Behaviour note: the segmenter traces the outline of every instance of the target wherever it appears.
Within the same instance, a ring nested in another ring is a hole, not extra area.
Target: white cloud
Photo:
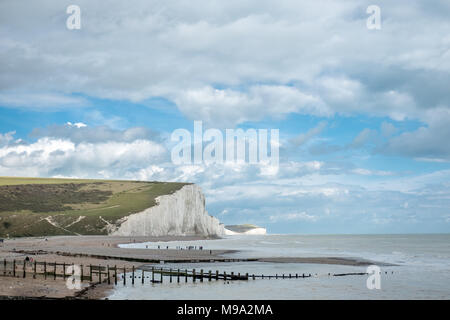
[[[167,151],[162,145],[149,140],[136,140],[128,142],[121,142],[113,141],[93,143],[87,142],[75,143],[66,139],[44,137],[30,144],[9,144],[0,148],[0,175],[13,176],[19,175],[24,176],[54,176],[63,175],[67,176],[109,178],[113,176],[119,178],[138,168],[146,167],[150,163],[161,162]]]
[[[351,144],[351,147],[355,148],[359,148],[363,146],[368,143],[372,142],[377,136],[377,131],[366,128],[367,129],[362,130],[353,140]]]
[[[87,127],[87,125],[83,123],[80,122],[76,123],[67,122],[68,127],[69,126],[71,126],[75,127],[79,129],[80,128]]]
[[[322,121],[315,127],[309,130],[305,133],[302,133],[295,137],[291,139],[291,142],[296,146],[301,146],[315,136],[319,135],[325,128],[327,126],[327,122],[323,121]]]
[[[287,221],[306,221],[313,222],[317,221],[317,217],[312,215],[309,215],[305,212],[302,212],[298,213],[294,213],[282,214],[270,216],[270,222]]]
[[[379,151],[389,154],[401,155],[421,159],[428,159],[432,161],[444,162],[450,159],[450,145],[448,142],[450,138],[450,110],[446,108],[438,108],[440,109],[429,110],[423,114],[423,120],[427,126],[422,126],[416,130],[402,133],[390,139],[386,145],[382,147]]]
[[[153,140],[157,141],[161,139],[157,133],[147,128],[141,127],[134,127],[123,130],[113,129],[107,126],[88,126],[83,123],[72,123],[70,122],[64,125],[52,125],[45,128],[36,128],[32,130],[31,135],[34,138],[38,138],[45,137],[66,139],[76,143],[85,142],[92,142],[92,143],[113,141],[120,142],[131,142],[137,140]]]
[[[354,168],[356,169],[352,169],[351,172],[359,175],[372,176],[389,176],[394,175],[394,173],[389,171],[377,170],[370,170],[362,168]]]
[[[227,89],[223,90],[215,89],[209,86],[199,89],[184,91],[176,95],[175,100],[181,111],[192,119],[202,119],[207,122],[212,123],[218,123],[224,125],[233,125],[237,123],[254,120],[261,120],[268,116],[272,118],[280,118],[289,113],[294,113],[312,114],[320,116],[328,116],[332,112],[321,102],[319,98],[302,92],[296,88],[285,86],[272,86],[262,85],[260,86],[252,86],[245,92]]]
[[[323,0],[312,2],[284,1],[275,7],[270,1],[249,1],[244,4],[240,1],[200,0],[194,5],[188,1],[134,1],[131,7],[118,0],[109,2],[107,6],[93,1],[81,0],[77,3],[82,9],[82,30],[70,32],[65,28],[66,13],[59,1],[23,2],[5,0],[0,3],[0,61],[0,104],[11,107],[58,108],[86,105],[82,96],[143,101],[152,97],[162,97],[174,102],[187,117],[199,119],[222,126],[268,118],[279,118],[291,113],[327,116],[337,113],[359,113],[391,117],[395,119],[420,118],[422,110],[449,104],[450,98],[447,87],[450,64],[447,59],[450,40],[450,24],[441,10],[424,9],[419,1],[412,1],[405,16],[405,5],[391,1],[383,4],[384,12],[390,14],[381,32],[372,32],[365,27],[367,2],[351,2]],[[447,8],[444,1],[440,1],[440,7]]]
[[[71,96],[58,93],[37,93],[15,92],[8,92],[2,93],[0,90],[0,106],[18,107],[43,110],[48,109],[52,110],[76,107],[83,107],[91,105],[85,98]]]
[[[383,121],[381,125],[381,132],[384,137],[390,137],[395,134],[398,130],[394,125],[385,121]]]
[[[0,133],[0,146],[5,145],[10,143],[14,138],[13,136],[14,136],[16,132],[14,131],[10,131],[12,132],[3,133],[5,134]]]

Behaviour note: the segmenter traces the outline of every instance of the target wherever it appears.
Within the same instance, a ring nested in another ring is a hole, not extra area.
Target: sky
[[[252,223],[267,228],[269,233],[450,233],[450,4],[447,0],[425,1],[264,0],[126,1],[50,0],[30,1],[1,0],[0,5],[0,176],[96,178],[195,182],[203,188],[208,211],[226,224]],[[279,169],[274,171],[262,163],[175,164],[171,161],[172,133],[180,127],[192,131],[195,120],[202,121],[205,129],[279,129]],[[68,29],[66,23],[70,15],[66,11],[69,5],[79,5],[81,29]],[[380,29],[368,28],[367,22],[371,15],[366,9],[372,4],[380,8]]]

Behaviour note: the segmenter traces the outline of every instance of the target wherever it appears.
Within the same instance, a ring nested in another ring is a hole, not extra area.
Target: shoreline
[[[118,244],[150,242],[186,241],[205,240],[212,238],[193,236],[137,237],[91,236],[54,236],[56,237],[22,238],[9,239],[0,245],[0,260],[14,260],[21,261],[28,257],[40,262],[74,264],[81,265],[86,267],[90,265],[115,266],[121,271],[122,267],[141,269],[145,264],[174,263],[214,263],[253,262],[322,264],[356,266],[367,266],[373,264],[388,265],[357,258],[337,257],[283,257],[249,258],[233,259],[225,256],[237,250],[185,250],[165,248],[153,249],[119,248]],[[83,283],[82,291],[68,290],[63,279],[49,280],[27,278],[9,277],[2,274],[0,278],[0,299],[96,299],[106,299],[115,285],[104,283]]]

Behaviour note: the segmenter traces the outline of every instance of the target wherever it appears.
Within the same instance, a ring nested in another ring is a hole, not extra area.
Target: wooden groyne
[[[116,285],[121,284],[125,285],[139,283],[168,283],[216,281],[244,281],[262,279],[302,279],[318,276],[310,274],[300,273],[279,274],[271,275],[228,272],[216,270],[192,269],[169,268],[163,267],[151,267],[136,269],[134,266],[130,267],[124,267],[97,265],[78,265],[71,263],[64,263],[30,260],[16,260],[8,261],[4,259],[0,268],[0,276],[24,278],[39,278],[47,280],[68,279],[91,283],[104,283]],[[362,275],[367,275],[367,273],[344,273],[334,274],[328,273],[328,276],[341,277],[339,276]]]
[[[5,276],[21,278],[42,278],[47,280],[66,279],[70,277],[84,281],[100,283],[104,282],[117,285],[119,281],[125,285],[128,281],[133,284],[139,279],[142,283],[146,282],[153,283],[163,283],[165,278],[170,282],[179,282],[183,279],[187,282],[189,278],[192,282],[208,280],[223,280],[227,281],[244,280],[249,280],[249,274],[242,275],[239,273],[229,273],[209,270],[205,273],[203,269],[198,270],[194,269],[177,269],[152,267],[151,270],[137,269],[133,266],[120,268],[116,266],[88,265],[77,265],[72,263],[44,262],[21,260],[16,260],[8,261],[4,258],[0,270],[0,276]]]

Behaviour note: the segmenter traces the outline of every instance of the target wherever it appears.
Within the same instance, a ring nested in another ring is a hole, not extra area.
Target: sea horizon
[[[160,246],[161,250],[180,248],[187,246],[203,247],[203,250],[235,250],[236,252],[223,255],[230,258],[311,257],[336,257],[360,259],[371,262],[370,265],[379,265],[382,274],[380,290],[371,290],[367,286],[368,275],[350,275],[354,273],[367,273],[367,266],[306,263],[256,262],[211,263],[178,263],[146,264],[142,269],[149,270],[153,267],[178,268],[214,270],[218,269],[242,274],[256,272],[268,275],[295,274],[311,274],[311,279],[258,280],[226,286],[222,283],[213,284],[207,283],[155,284],[154,290],[148,290],[137,285],[133,287],[116,287],[108,299],[153,299],[157,297],[175,299],[203,299],[210,297],[228,299],[239,297],[249,299],[431,299],[448,299],[450,295],[450,234],[422,234],[340,235],[278,235],[268,234],[266,235],[250,235],[230,236],[220,239],[208,240],[172,241],[122,244],[120,248],[142,248],[154,249]],[[332,274],[351,274],[337,279]],[[224,294],[223,287],[228,288]]]

